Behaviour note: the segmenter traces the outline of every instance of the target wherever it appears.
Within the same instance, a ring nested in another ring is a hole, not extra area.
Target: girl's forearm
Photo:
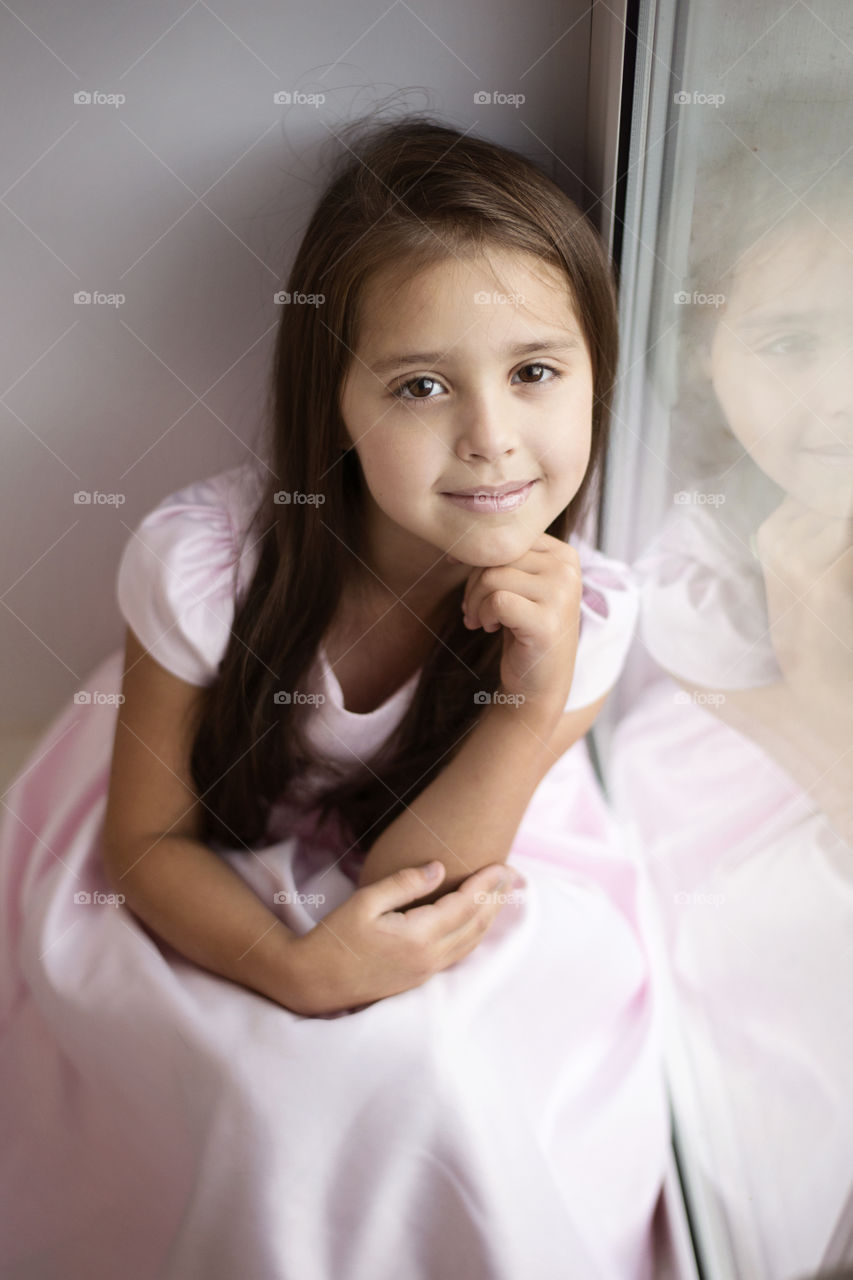
[[[238,874],[211,849],[196,839],[167,835],[156,840],[133,843],[104,857],[104,867],[112,889],[124,896],[128,907],[155,933],[191,961],[212,972],[251,989],[291,1009],[298,1005],[298,987],[290,946],[298,939]]]
[[[797,699],[784,679],[771,684],[743,690],[725,691],[717,702],[709,702],[709,707],[732,728],[755,741],[806,791],[842,839],[853,845],[853,739],[849,726],[818,715],[816,709]],[[694,693],[698,689],[676,677],[682,686]],[[846,703],[839,696],[838,705],[842,714],[846,714]]]
[[[809,700],[783,683],[784,693],[780,711],[778,701],[771,726],[780,745],[776,756],[791,775],[805,787],[839,836],[853,847],[853,724],[843,692],[837,694],[830,707],[826,698]]]
[[[535,710],[509,703],[493,703],[484,711],[446,767],[381,834],[367,853],[359,879],[360,888],[400,869],[437,860],[443,863],[447,873],[435,897],[455,889],[462,881],[482,867],[506,859],[514,837],[536,787],[557,758],[548,741],[561,717],[562,707]]]

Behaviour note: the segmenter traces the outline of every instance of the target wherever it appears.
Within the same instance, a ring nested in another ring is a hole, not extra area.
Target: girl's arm
[[[298,939],[261,900],[248,884],[210,848],[193,838],[167,835],[158,838],[129,841],[111,846],[103,861],[107,878],[116,893],[124,895],[127,906],[158,936],[189,960],[214,973],[242,985],[298,1012],[302,989],[293,960],[292,944]]]
[[[769,755],[809,794],[840,837],[853,847],[853,726],[845,697],[838,695],[839,718],[834,723],[798,699],[784,680],[750,689],[717,691],[695,685],[671,674],[672,678],[691,695],[700,695],[702,705],[735,730],[754,741]]]
[[[446,866],[447,876],[438,890],[423,901],[432,901],[457,888],[467,877],[486,865],[505,860],[534,790],[559,756],[588,731],[605,701],[607,695],[578,711],[562,712],[561,708],[528,712],[522,704],[490,703],[445,768],[382,833],[367,853],[359,878],[360,888],[404,867],[438,860]]]
[[[124,897],[129,908],[156,934],[193,962],[289,1007],[293,979],[290,946],[298,940],[235,871],[200,840],[202,802],[194,791],[189,766],[194,714],[201,690],[161,667],[129,628],[127,632],[121,702],[118,711],[102,840],[103,867],[109,884]]]

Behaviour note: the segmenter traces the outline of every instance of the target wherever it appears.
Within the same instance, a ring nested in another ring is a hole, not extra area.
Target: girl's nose
[[[836,352],[833,358],[827,361],[822,371],[817,378],[809,398],[816,412],[829,429],[853,444],[853,352]]]
[[[460,456],[474,456],[488,460],[494,460],[511,451],[515,444],[515,432],[508,419],[507,411],[484,399],[474,406],[464,415],[457,432],[457,451]]]

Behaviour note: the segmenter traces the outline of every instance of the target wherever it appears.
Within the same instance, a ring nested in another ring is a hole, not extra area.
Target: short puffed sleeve
[[[571,691],[565,707],[566,711],[578,710],[598,700],[612,689],[622,671],[635,631],[639,606],[639,592],[631,568],[622,561],[607,556],[580,538],[574,536],[569,540],[578,552],[582,577],[582,596],[580,610],[579,635]]]
[[[234,469],[188,485],[165,498],[138,523],[124,547],[118,569],[116,591],[118,604],[123,617],[143,645],[163,667],[193,685],[206,686],[213,682],[228,644],[241,577],[234,504],[245,492],[242,467]]]
[[[651,656],[663,669],[684,681],[711,688],[734,691],[774,683],[782,677],[769,636],[766,596],[761,570],[748,545],[729,531],[719,515],[698,505],[670,514],[634,564],[641,595],[638,637]]]

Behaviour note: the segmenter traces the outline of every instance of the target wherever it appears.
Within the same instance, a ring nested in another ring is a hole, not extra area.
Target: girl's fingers
[[[488,628],[496,623],[510,629],[514,634],[514,639],[523,645],[535,643],[539,638],[542,628],[542,605],[514,593],[500,597],[500,605],[493,598],[487,599],[480,607],[481,624]]]
[[[483,605],[496,590],[507,590],[540,604],[547,603],[549,596],[547,576],[543,574],[535,574],[509,566],[501,569],[499,587],[492,582],[486,583],[480,579],[477,584],[467,590],[464,600],[464,615],[468,626],[474,628],[494,619],[483,617]]]
[[[486,569],[512,569],[519,570],[531,575],[537,575],[545,571],[554,553],[547,544],[552,542],[557,548],[565,547],[570,557],[577,554],[574,549],[546,535],[542,536],[548,541],[544,543],[537,539],[528,551],[510,564],[498,566],[480,566],[473,568],[466,582],[463,599],[467,600],[476,589]]]
[[[513,890],[514,871],[508,870],[505,874],[503,888],[497,888],[493,875],[471,878],[456,890],[446,895],[427,909],[436,913],[434,918],[436,926],[435,939],[446,943],[478,934],[478,922],[485,916],[493,918],[505,903],[505,895]]]
[[[456,930],[446,936],[443,940],[446,947],[445,963],[453,963],[450,957],[457,958],[469,953],[482,939],[492,926],[498,915],[509,902],[509,896],[516,892],[510,882],[503,889],[487,892],[486,901],[477,904],[479,910]]]

